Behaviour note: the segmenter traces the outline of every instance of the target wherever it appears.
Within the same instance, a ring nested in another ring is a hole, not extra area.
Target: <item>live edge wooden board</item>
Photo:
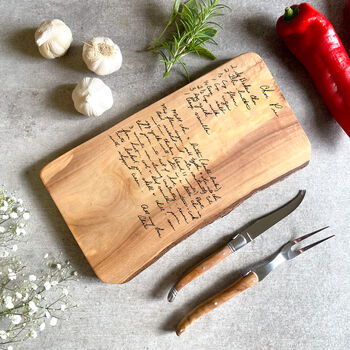
[[[224,215],[252,194],[308,164],[310,157],[310,144],[305,134],[261,57],[254,53],[246,53],[230,61],[177,91],[124,120],[113,127],[70,151],[48,164],[41,172],[41,178],[94,271],[102,281],[110,283],[125,283],[157,259],[170,248],[203,226]]]

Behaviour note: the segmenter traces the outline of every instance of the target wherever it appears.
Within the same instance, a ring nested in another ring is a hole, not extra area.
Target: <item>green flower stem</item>
[[[0,226],[1,225],[11,219],[9,218],[7,219],[6,219],[0,222]]]
[[[29,302],[33,300],[35,296],[40,294],[41,295],[44,291],[45,293],[45,288],[41,288],[41,289],[39,292],[33,291],[26,301],[25,303],[21,303],[16,305],[11,309],[7,309],[0,312],[0,317],[9,314],[13,314],[13,310],[16,310],[21,308],[29,304]],[[65,298],[63,296],[48,306],[44,308],[37,306],[44,310],[48,309],[51,306],[57,302]],[[69,280],[69,277],[66,278],[61,280],[60,279],[59,283]]]
[[[2,274],[0,281],[0,297],[1,301],[0,310],[0,319],[4,325],[0,327],[6,334],[6,339],[0,339],[0,349],[7,349],[7,344],[21,343],[35,336],[38,328],[41,330],[41,323],[47,323],[47,312],[57,319],[61,319],[60,314],[71,307],[70,299],[64,291],[64,286],[60,283],[70,280],[75,280],[76,273],[74,273],[69,262],[65,261],[53,261],[49,259],[44,262],[45,268],[38,271],[36,278],[25,278],[22,270],[26,268],[14,255],[18,247],[14,245],[23,237],[26,232],[24,231],[25,223],[30,217],[29,212],[24,208],[22,199],[17,199],[15,195],[9,193],[4,189],[0,187],[0,207],[5,208],[5,212],[0,212],[0,224],[3,228],[0,237],[0,270]],[[49,283],[53,286],[51,291],[45,283]],[[9,215],[8,219],[3,219],[3,215]],[[65,308],[61,307],[64,302]],[[32,306],[33,301],[36,307]],[[7,306],[14,306],[8,309]],[[44,259],[48,258],[45,254]]]

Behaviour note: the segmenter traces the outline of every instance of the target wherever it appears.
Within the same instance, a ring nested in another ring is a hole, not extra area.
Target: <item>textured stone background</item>
[[[225,0],[234,10],[223,19],[224,30],[218,37],[219,47],[212,48],[219,58],[214,63],[193,56],[186,59],[192,77],[197,77],[229,59],[246,51],[255,51],[263,57],[311,141],[312,155],[310,166],[252,197],[228,215],[201,230],[174,248],[149,268],[126,285],[108,285],[98,282],[39,178],[39,169],[58,156],[185,84],[184,76],[179,72],[172,74],[166,81],[161,80],[162,67],[157,57],[143,50],[159,32],[166,21],[173,1],[139,0],[117,1],[8,0],[0,2],[0,142],[1,148],[0,181],[10,189],[18,191],[32,209],[31,232],[29,243],[20,252],[27,264],[35,268],[46,251],[53,253],[61,251],[73,262],[82,277],[72,288],[79,305],[68,320],[48,330],[35,340],[26,344],[22,349],[239,349],[349,349],[350,330],[350,277],[349,235],[350,201],[349,184],[350,174],[349,139],[332,118],[316,91],[305,70],[287,50],[277,36],[274,27],[275,21],[289,1]],[[173,330],[175,325],[189,309],[235,279],[242,269],[268,255],[286,240],[325,225],[331,225],[329,232],[337,234],[335,238],[278,269],[263,282],[196,323],[183,337],[177,338]],[[124,65],[120,71],[103,79],[113,90],[115,101],[113,108],[100,118],[89,119],[75,113],[70,96],[75,83],[84,76],[94,76],[85,67],[81,58],[82,42],[99,35],[109,36],[120,45],[124,56]],[[175,304],[168,304],[165,298],[169,287],[186,269],[224,242],[227,237],[248,221],[286,202],[302,188],[308,189],[306,198],[298,210],[250,245],[193,283],[180,294]],[[60,17],[71,27],[74,37],[72,48],[65,57],[52,61],[41,58],[33,42],[34,32],[41,20]],[[350,49],[350,18],[345,1],[313,0],[313,4],[333,22],[347,48]]]

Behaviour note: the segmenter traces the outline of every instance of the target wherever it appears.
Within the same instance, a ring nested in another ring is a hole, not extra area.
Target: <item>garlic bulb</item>
[[[113,103],[113,98],[111,90],[101,79],[97,78],[92,78],[86,77],[81,80],[77,85],[73,91],[72,96],[73,101],[75,107],[77,111],[87,116],[93,117],[94,116],[99,116],[112,107]]]
[[[40,52],[42,56],[49,59],[53,59],[64,55],[70,46],[73,40],[72,33],[69,27],[62,21],[58,19],[54,19],[47,21],[43,22],[35,32],[35,40]]]
[[[122,55],[120,49],[111,39],[103,37],[97,37],[91,39],[86,43],[84,44],[82,56],[84,61],[89,69],[99,75],[105,75],[110,74],[120,69],[122,62]]]

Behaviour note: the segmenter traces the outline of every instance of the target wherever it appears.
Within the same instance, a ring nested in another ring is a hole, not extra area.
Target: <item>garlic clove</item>
[[[111,39],[104,37],[98,37],[90,39],[87,43],[84,44],[82,56],[84,61],[89,69],[95,73],[99,75],[105,75],[110,74],[120,69],[122,62],[122,56],[120,48]]]
[[[86,77],[79,81],[72,94],[72,98],[76,109],[80,113],[90,117],[99,116],[112,107],[113,103],[113,98],[111,89],[99,78],[92,78]]]
[[[72,33],[69,27],[62,21],[58,19],[54,19],[52,20],[44,21],[35,32],[35,40],[40,52],[42,56],[49,59],[53,59],[64,55],[70,46],[73,40]]]

